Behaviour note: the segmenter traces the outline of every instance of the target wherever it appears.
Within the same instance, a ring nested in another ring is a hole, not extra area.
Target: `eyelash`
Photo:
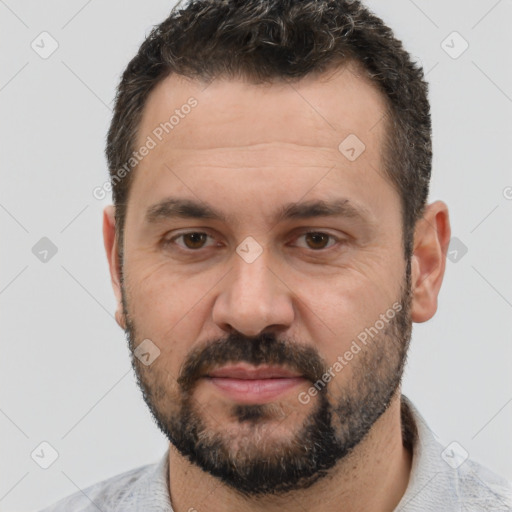
[[[325,235],[336,242],[329,247],[316,250],[314,249],[310,249],[312,252],[319,253],[328,251],[332,249],[337,245],[341,245],[347,241],[343,239],[322,231],[317,231],[312,230],[303,232],[296,237],[297,238],[307,235]],[[163,246],[167,247],[174,243],[177,240],[188,235],[197,234],[202,235],[206,235],[210,238],[214,239],[209,233],[200,231],[187,231],[174,236],[171,238],[163,241]],[[178,250],[191,253],[198,252],[207,248],[208,247],[201,247],[197,249],[192,249],[184,247],[178,245],[179,249]],[[302,248],[307,250],[309,248]]]

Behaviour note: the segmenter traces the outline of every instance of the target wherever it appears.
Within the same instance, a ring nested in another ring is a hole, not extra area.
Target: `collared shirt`
[[[403,440],[405,444],[412,448],[413,454],[411,472],[407,489],[395,510],[397,512],[512,512],[512,483],[493,473],[480,464],[467,458],[467,453],[457,442],[444,446],[435,437],[418,411],[408,398],[402,395],[401,408]],[[132,512],[136,511],[159,512],[173,512],[169,492],[169,480],[168,449],[159,462],[137,468],[102,481],[75,493],[40,512]]]

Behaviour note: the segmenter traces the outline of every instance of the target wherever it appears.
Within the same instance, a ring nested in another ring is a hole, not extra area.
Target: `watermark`
[[[149,339],[145,339],[134,349],[134,355],[146,366],[150,365],[160,356],[161,352],[157,345],[153,341]]]
[[[175,109],[174,114],[166,121],[159,124],[147,137],[144,143],[135,151],[133,151],[131,156],[123,166],[112,176],[100,186],[95,187],[92,192],[94,198],[98,200],[104,200],[107,194],[112,192],[112,188],[123,179],[161,142],[166,135],[170,133],[192,110],[198,103],[197,98],[191,97],[178,109]]]
[[[32,248],[32,253],[43,263],[47,263],[57,254],[58,250],[57,246],[47,237],[42,237]]]
[[[441,457],[452,469],[456,469],[462,465],[469,457],[469,453],[457,442],[453,440],[441,453]]]
[[[448,249],[447,254],[447,258],[453,263],[457,263],[466,255],[468,251],[468,247],[457,237],[452,237],[450,240]]]
[[[354,134],[350,134],[339,144],[338,149],[349,161],[353,162],[366,150],[366,146],[361,139]]]
[[[457,31],[452,31],[441,43],[441,47],[453,60],[457,59],[469,48],[469,44],[465,38]]]
[[[59,45],[58,41],[49,33],[46,31],[42,31],[31,43],[31,48],[43,59],[47,59],[58,49]]]
[[[59,454],[55,448],[47,441],[42,441],[31,453],[31,458],[43,469],[47,469],[59,458]]]
[[[252,236],[247,237],[237,246],[236,251],[238,255],[248,263],[252,263],[262,254],[263,250],[262,246],[256,241]]]
[[[321,379],[318,380],[306,391],[299,393],[298,400],[301,404],[305,405],[309,403],[312,397],[316,396],[327,384],[353,360],[354,356],[358,354],[362,350],[361,345],[366,346],[369,341],[373,341],[373,339],[402,309],[402,304],[395,302],[387,311],[379,316],[379,320],[376,321],[373,326],[366,328],[357,335],[357,339],[352,340],[350,347],[343,355],[339,355],[333,365],[329,367],[327,371],[322,375]]]

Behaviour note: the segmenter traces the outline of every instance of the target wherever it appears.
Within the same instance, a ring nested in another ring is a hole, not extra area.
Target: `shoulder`
[[[512,482],[495,473],[486,467],[474,460],[469,459],[458,468],[458,476],[457,480],[459,497],[461,501],[464,505],[466,510],[471,511],[491,510],[496,511],[512,511]]]
[[[409,484],[405,494],[397,510],[410,512],[418,510],[422,512],[443,510],[447,511],[481,512],[485,510],[512,512],[512,482],[495,473],[479,462],[469,457],[469,453],[457,442],[453,441],[447,445],[441,442],[409,399],[402,394],[402,426],[404,443],[412,448],[413,458]]]
[[[94,484],[82,490],[80,490],[64,498],[52,505],[40,511],[43,512],[63,512],[65,511],[82,512],[96,511],[109,512],[116,510],[119,504],[130,494],[136,496],[137,492],[145,487],[147,478],[154,470],[157,463],[139,467],[114,476]]]

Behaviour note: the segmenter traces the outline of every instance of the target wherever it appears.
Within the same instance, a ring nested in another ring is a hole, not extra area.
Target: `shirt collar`
[[[443,447],[418,410],[406,396],[401,395],[401,414],[403,439],[404,445],[412,449],[412,465],[407,489],[395,510],[399,512],[408,512],[419,511],[424,512],[456,509],[458,501],[457,494],[457,474],[441,457]]]

